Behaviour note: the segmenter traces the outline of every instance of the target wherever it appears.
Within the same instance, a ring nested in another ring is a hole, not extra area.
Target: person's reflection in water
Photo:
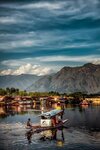
[[[29,145],[31,143],[32,135],[32,131],[31,130],[27,132],[26,135]]]
[[[56,141],[57,146],[62,147],[64,143],[64,137],[63,128],[61,131],[61,138],[58,137]]]
[[[64,143],[64,134],[62,129],[62,139]]]
[[[52,132],[52,139],[55,140],[57,139],[57,129],[53,129]]]

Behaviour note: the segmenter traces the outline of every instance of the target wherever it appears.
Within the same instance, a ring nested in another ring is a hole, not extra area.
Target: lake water
[[[66,150],[100,150],[100,106],[96,106],[72,107],[66,104],[63,119],[68,118],[68,122],[65,124],[66,128],[59,130],[56,131],[56,138],[55,140],[45,139],[46,140],[41,139],[41,134],[39,133],[30,135],[28,131],[26,131],[25,126],[25,124],[28,118],[32,118],[31,119],[33,123],[37,123],[40,121],[39,114],[41,113],[39,105],[34,108],[33,106],[28,106],[8,107],[0,107],[0,150],[38,150],[42,149],[47,150],[61,150],[59,149]],[[45,110],[47,109],[48,111],[48,107],[46,107]],[[53,109],[56,106],[52,106]]]

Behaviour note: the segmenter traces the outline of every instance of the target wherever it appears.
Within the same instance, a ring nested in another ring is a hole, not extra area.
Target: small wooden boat
[[[33,132],[34,133],[39,133],[43,131],[57,129],[59,129],[64,126],[64,124],[69,120],[67,119],[63,120],[62,121],[62,122],[57,124],[54,126],[41,127],[41,125],[39,125],[35,126],[35,125],[31,127],[26,127],[27,130],[28,128],[28,130]]]
[[[46,130],[51,130],[56,129],[62,127],[63,127],[63,126],[68,120],[69,119],[62,120],[54,125],[52,125],[52,118],[53,120],[56,116],[61,115],[62,115],[63,111],[64,110],[60,110],[54,109],[56,110],[52,110],[48,112],[43,113],[40,115],[38,116],[41,117],[40,122],[40,124],[36,124],[32,126],[28,127],[25,128],[32,130],[34,133],[38,133]]]

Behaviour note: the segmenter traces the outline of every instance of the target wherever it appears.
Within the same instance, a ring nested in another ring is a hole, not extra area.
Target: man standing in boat
[[[58,120],[64,119],[63,118],[64,110],[64,106],[60,104],[62,103],[58,102],[57,104],[57,108],[55,109],[59,110],[63,110],[62,111],[58,116]]]
[[[52,125],[54,128],[57,124],[62,123],[63,116],[64,112],[64,107],[62,107],[60,102],[58,102],[57,105],[56,109],[59,110],[61,110],[61,112],[53,117],[52,117],[51,121],[52,119]]]

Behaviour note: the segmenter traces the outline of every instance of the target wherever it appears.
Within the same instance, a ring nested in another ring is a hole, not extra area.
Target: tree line
[[[29,92],[25,90],[23,90],[23,91],[18,89],[18,88],[11,87],[11,88],[8,87],[5,89],[0,88],[0,95],[3,96],[7,95],[12,96],[19,96],[17,95],[22,96],[59,96],[63,97],[66,96],[64,97],[68,96],[75,97],[73,98],[78,99],[83,98],[84,99],[86,97],[91,97],[100,96],[100,94],[88,94],[84,92],[76,92],[68,94],[66,93],[60,93],[55,91],[45,92]]]
[[[0,88],[0,95],[3,96],[7,95],[12,96],[19,96],[17,95],[22,96],[47,96],[54,95],[52,96],[56,95],[60,95],[59,96],[61,95],[57,92],[52,91],[50,92],[29,92],[25,90],[22,90],[24,91],[17,89],[19,88],[15,88],[11,87],[12,88],[7,87],[6,89]]]

